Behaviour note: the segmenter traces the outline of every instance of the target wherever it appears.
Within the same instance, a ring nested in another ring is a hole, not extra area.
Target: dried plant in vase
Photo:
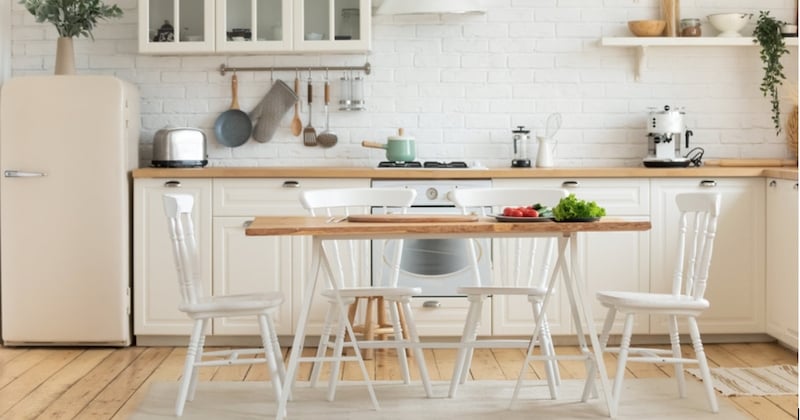
[[[74,55],[72,43],[73,38],[82,36],[89,37],[94,40],[92,31],[99,21],[97,20],[122,17],[123,11],[116,5],[106,5],[100,0],[19,0],[21,4],[35,17],[37,22],[48,22],[54,25],[59,35],[56,59],[55,74],[74,74]]]
[[[768,11],[760,11],[754,32],[754,41],[761,46],[760,57],[763,63],[764,72],[760,89],[763,95],[770,99],[773,123],[776,130],[776,135],[781,133],[779,87],[786,78],[783,72],[783,66],[780,60],[783,55],[789,52],[781,35],[781,26],[785,23],[770,16]]]

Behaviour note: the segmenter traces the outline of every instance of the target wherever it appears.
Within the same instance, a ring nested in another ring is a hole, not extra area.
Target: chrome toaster
[[[202,167],[208,164],[207,156],[206,137],[203,131],[195,128],[190,128],[183,127],[179,128],[167,128],[157,131],[154,137],[153,146],[153,150],[152,165],[156,167],[168,167],[172,168],[193,167]]]

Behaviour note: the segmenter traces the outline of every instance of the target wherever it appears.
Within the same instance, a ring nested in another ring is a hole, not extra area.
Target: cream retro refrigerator
[[[0,306],[2,321],[2,338],[5,345],[101,345],[122,346],[131,344],[130,318],[131,298],[131,193],[130,170],[138,166],[139,96],[133,86],[113,76],[30,76],[11,78],[0,89]]]

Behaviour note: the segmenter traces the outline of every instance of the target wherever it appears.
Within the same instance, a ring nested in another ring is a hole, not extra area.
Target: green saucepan
[[[398,135],[388,137],[386,144],[369,141],[362,141],[362,146],[370,148],[386,149],[386,160],[394,162],[407,162],[414,161],[415,157],[415,141],[413,137],[405,136],[402,128],[398,130]]]

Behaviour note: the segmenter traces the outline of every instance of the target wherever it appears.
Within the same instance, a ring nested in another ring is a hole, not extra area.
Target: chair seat
[[[537,287],[525,287],[503,286],[463,286],[457,288],[457,293],[467,295],[510,295],[533,296],[544,296],[546,293],[546,289]]]
[[[635,292],[617,291],[602,291],[597,293],[598,300],[605,306],[612,306],[622,310],[636,310],[687,311],[701,311],[707,309],[710,305],[709,301],[705,299],[696,299],[690,296],[681,295]]]
[[[269,293],[256,293],[206,297],[196,303],[179,305],[179,310],[191,315],[210,314],[216,315],[223,314],[253,314],[278,307],[283,302],[284,298],[283,294],[279,292],[273,292]]]
[[[360,287],[356,288],[349,288],[339,289],[339,293],[342,298],[353,298],[362,297],[381,296],[388,300],[411,296],[416,296],[422,293],[421,289],[417,287]],[[321,295],[327,298],[331,299],[335,298],[334,291],[333,289],[327,289],[321,292]]]

